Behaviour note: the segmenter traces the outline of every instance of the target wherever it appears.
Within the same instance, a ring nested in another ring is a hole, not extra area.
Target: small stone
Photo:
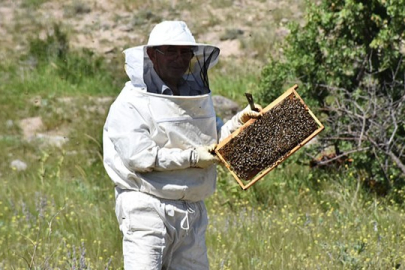
[[[229,99],[219,95],[216,95],[212,97],[213,103],[215,110],[219,117],[223,119],[224,122],[232,118],[233,115],[237,113],[240,109],[239,105],[235,102]]]
[[[10,119],[6,121],[6,127],[9,128],[13,127],[14,125],[14,124],[13,120],[10,120]]]
[[[38,139],[43,142],[44,142],[48,145],[54,146],[60,148],[62,148],[63,145],[69,141],[68,137],[56,135],[53,135],[43,134],[40,133],[36,135],[36,139]]]
[[[10,165],[10,167],[14,170],[21,171],[25,171],[27,169],[27,165],[26,163],[22,161],[17,159],[18,160],[13,160]]]

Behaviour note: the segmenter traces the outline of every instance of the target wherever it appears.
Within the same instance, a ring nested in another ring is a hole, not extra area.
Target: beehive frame
[[[238,129],[231,134],[217,145],[215,152],[221,161],[230,172],[244,191],[253,185],[271,171],[311,140],[325,128],[308,107],[303,100],[299,95],[296,90],[298,87],[298,85],[294,85],[266,107],[262,110],[262,114],[266,113],[288,98],[292,95],[299,100],[299,101],[305,108],[305,110],[309,115],[316,123],[318,127],[315,131],[294,147],[285,155],[281,157],[275,162],[269,165],[269,166],[258,173],[249,181],[245,184],[243,180],[239,178],[236,172],[233,171],[229,163],[221,153],[221,149],[226,145],[233,139],[239,136],[239,134],[251,125],[254,125],[257,120],[255,119],[251,119]]]

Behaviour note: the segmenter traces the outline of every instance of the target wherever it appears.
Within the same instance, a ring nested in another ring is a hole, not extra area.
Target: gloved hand
[[[257,110],[257,111],[252,110],[249,105],[243,110],[239,113],[239,121],[243,124],[245,123],[252,118],[259,118],[261,115],[262,108],[260,105],[256,104],[254,104],[254,105]]]
[[[192,154],[190,160],[191,167],[207,168],[210,165],[219,163],[219,159],[216,155],[214,151],[217,145],[213,144],[209,146],[202,146],[198,147],[192,151]]]

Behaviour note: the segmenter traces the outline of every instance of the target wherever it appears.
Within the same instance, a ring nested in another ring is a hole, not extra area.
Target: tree
[[[263,71],[260,87],[260,100],[265,104],[275,99],[288,86],[297,82],[300,86],[299,91],[310,106],[317,108],[317,112],[322,114],[327,128],[320,138],[324,146],[334,145],[338,156],[346,156],[350,154],[360,178],[383,182],[389,187],[405,185],[405,66],[403,58],[405,51],[405,0],[321,0],[316,4],[307,2],[308,6],[305,25],[301,26],[296,22],[289,25],[290,33],[284,45],[283,59],[271,59]]]

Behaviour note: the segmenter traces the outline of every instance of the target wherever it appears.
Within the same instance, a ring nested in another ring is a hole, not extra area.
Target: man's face
[[[178,82],[182,77],[187,70],[189,66],[191,60],[193,56],[192,47],[190,46],[158,46],[160,47],[155,47],[148,51],[148,54],[152,62],[153,62],[154,68],[163,81],[167,82],[168,81],[170,82],[174,81]]]

